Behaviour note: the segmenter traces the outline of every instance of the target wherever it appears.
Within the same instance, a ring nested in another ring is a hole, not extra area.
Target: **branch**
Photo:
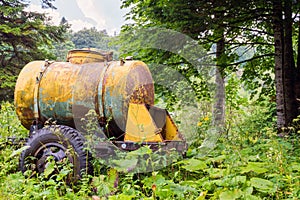
[[[273,53],[269,53],[271,54],[266,54],[258,56],[255,56],[249,59],[248,59],[234,63],[226,65],[226,66],[230,66],[237,65],[247,62],[257,59],[262,58],[268,56],[272,56],[276,55]]]
[[[245,31],[250,31],[259,33],[269,35],[269,36],[273,36],[273,34],[269,32],[261,30],[254,29],[242,27],[236,26],[230,26],[228,27],[239,29]]]
[[[244,42],[238,43],[232,42],[234,43],[228,43],[226,44],[233,45],[253,45],[251,46],[258,45],[263,45],[274,46],[274,44],[261,42]]]

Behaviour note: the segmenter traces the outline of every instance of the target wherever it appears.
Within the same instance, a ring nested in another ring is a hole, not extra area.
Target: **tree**
[[[107,34],[106,30],[99,31],[94,27],[89,29],[85,28],[84,29],[79,31],[72,34],[72,39],[71,37],[72,42],[76,45],[74,46],[79,49],[84,48],[97,48],[103,50],[109,50],[108,44],[109,42],[109,37]]]
[[[208,51],[211,49],[213,44],[216,44],[216,50],[215,54],[216,62],[216,99],[213,112],[213,125],[222,127],[224,125],[225,115],[225,85],[226,67],[232,60],[228,52],[229,46],[225,39],[228,38],[228,32],[226,32],[228,24],[228,20],[234,17],[231,14],[229,18],[228,16],[230,12],[235,13],[236,17],[240,13],[239,8],[233,7],[226,2],[202,1],[197,1],[193,0],[185,1],[178,0],[172,1],[155,1],[139,2],[128,0],[123,2],[123,6],[126,7],[132,6],[132,10],[128,15],[131,19],[135,20],[138,26],[161,26],[181,32],[189,36],[201,44],[206,46]],[[189,65],[190,67],[190,71],[193,71],[194,66]],[[234,22],[234,25],[238,24],[240,22]],[[196,72],[194,75],[199,77]]]
[[[108,35],[106,29],[99,31],[94,27],[89,29],[85,28],[76,32],[72,32],[70,33],[71,37],[70,39],[74,44],[76,49],[89,48],[95,48],[101,50],[108,51],[112,51],[113,53],[113,57],[114,59],[118,59],[118,45],[117,45],[112,42],[114,38],[114,37]]]
[[[267,41],[266,45],[263,43],[257,45],[258,52],[263,53],[266,49],[270,55],[274,54],[273,69],[275,76],[274,82],[276,87],[277,126],[280,133],[283,127],[288,127],[299,114],[299,104],[297,104],[297,95],[299,88],[297,77],[299,77],[299,67],[296,68],[295,63],[296,58],[295,55],[299,54],[299,49],[293,47],[295,43],[299,45],[299,38],[297,43],[293,36],[296,30],[300,28],[296,26],[297,16],[299,17],[299,3],[287,0],[277,0],[270,2],[266,2],[257,0],[259,1],[253,1],[257,7],[261,7],[261,9],[255,9],[263,18],[254,18],[252,19],[262,23],[255,25],[256,30],[260,32],[260,41]],[[260,59],[260,65],[268,66],[268,60],[264,61]],[[272,44],[273,46],[269,46],[268,44]],[[259,54],[257,57],[261,57]],[[255,59],[251,59],[252,62]]]
[[[292,1],[283,1],[277,0],[273,2],[273,7],[274,15],[273,13],[274,25],[274,33],[275,55],[275,69],[276,91],[277,112],[278,122],[278,127],[287,127],[298,114],[297,109],[295,85],[296,76],[295,75],[295,67],[293,51],[292,32],[292,26],[293,22],[292,15]]]
[[[52,2],[56,1],[54,0],[40,0],[42,7],[43,8],[49,8],[56,9],[56,8],[53,4]]]
[[[29,5],[22,1],[16,0],[0,0],[0,35],[1,39],[0,46],[0,77],[1,89],[0,100],[7,99],[11,99],[13,92],[13,88],[16,77],[22,67],[30,61],[38,59],[53,58],[53,55],[48,51],[54,41],[64,41],[64,33],[67,27],[65,26],[54,26],[49,24],[49,18],[42,14],[34,12],[23,11]]]
[[[267,85],[271,89],[273,82],[271,76],[265,76],[275,71],[275,76],[278,128],[285,127],[289,125],[298,113],[295,102],[297,94],[296,91],[300,91],[295,85],[299,82],[295,76],[296,74],[293,65],[294,56],[292,47],[294,43],[292,39],[293,31],[300,28],[295,26],[295,21],[299,15],[299,3],[287,0],[269,1],[258,0],[234,1],[198,1],[194,0],[184,1],[180,0],[170,1],[163,0],[157,1],[145,1],[123,0],[123,6],[132,8],[127,17],[136,21],[137,26],[161,26],[180,31],[199,41],[199,43],[206,45],[210,48],[213,44],[217,44],[216,59],[217,66],[223,78],[228,74],[233,73],[242,63],[246,64],[245,69],[245,77],[261,78],[260,82]],[[255,53],[252,58],[240,61],[236,54],[236,50],[240,47],[246,47],[246,49],[254,49]],[[260,76],[256,75],[258,71]]]
[[[60,26],[64,26],[68,28],[64,34],[64,38],[65,38],[64,42],[54,42],[53,44],[54,48],[52,50],[53,53],[56,61],[66,61],[67,54],[69,50],[75,49],[75,44],[71,41],[72,35],[71,31],[69,30],[70,26],[70,25],[65,17],[62,17],[61,21],[60,22]]]

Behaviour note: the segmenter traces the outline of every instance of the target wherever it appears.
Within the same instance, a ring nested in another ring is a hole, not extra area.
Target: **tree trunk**
[[[298,113],[296,114],[300,115],[300,19],[298,22],[298,40],[297,57],[297,66],[295,71],[296,76],[295,81],[295,89],[297,105],[297,109]],[[300,4],[300,1],[297,2]]]
[[[274,0],[273,3],[273,15],[274,33],[275,61],[275,78],[276,94],[276,98],[277,120],[277,128],[279,129],[286,126],[287,122],[286,121],[286,114],[284,87],[283,78],[284,80],[283,58],[284,51],[283,48],[283,27],[282,12],[283,10],[282,5],[280,0]]]
[[[215,14],[216,20],[220,22],[214,31],[215,37],[217,38],[216,49],[216,80],[215,78],[216,89],[215,100],[213,108],[212,125],[216,127],[219,133],[222,133],[224,129],[225,121],[225,104],[226,100],[225,91],[224,70],[226,66],[226,60],[224,56],[225,50],[225,43],[224,30],[223,17],[224,17],[222,12],[216,12]]]
[[[276,92],[277,114],[277,126],[280,133],[283,127],[288,127],[292,121],[297,115],[297,108],[295,90],[295,65],[293,56],[292,35],[292,11],[291,9],[292,5],[290,0],[274,0],[273,3],[274,42],[275,50],[275,78]],[[283,18],[283,12],[284,14],[284,21]]]
[[[293,120],[293,119],[297,117],[297,105],[295,91],[295,65],[293,53],[292,30],[293,21],[292,16],[292,1],[288,0],[285,0],[284,3],[284,57],[283,62],[284,60],[283,66],[284,70],[284,93],[286,112],[286,124],[284,125],[288,126]]]
[[[224,64],[222,60],[222,55],[224,54],[225,46],[225,41],[223,33],[222,32],[221,37],[217,43],[216,60],[217,60],[216,75],[215,84],[216,82],[216,88],[215,101],[213,111],[213,126],[216,126],[220,128],[224,128],[225,120],[225,90],[224,71],[223,73],[224,68]]]

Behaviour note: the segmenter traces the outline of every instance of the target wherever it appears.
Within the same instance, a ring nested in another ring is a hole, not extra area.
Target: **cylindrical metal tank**
[[[92,109],[96,111],[100,123],[109,119],[112,125],[117,126],[116,136],[124,133],[126,124],[128,107],[129,103],[140,103],[154,105],[154,88],[151,74],[146,64],[140,61],[126,61],[98,62],[78,64],[69,62],[58,62],[34,61],[27,64],[22,70],[18,78],[15,89],[15,102],[16,112],[23,126],[29,129],[32,123],[36,118],[43,123],[50,118],[56,121],[57,124],[64,124],[76,128],[76,121],[80,121],[86,115],[88,111]]]

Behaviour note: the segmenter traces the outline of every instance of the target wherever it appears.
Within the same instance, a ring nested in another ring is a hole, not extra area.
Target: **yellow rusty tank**
[[[80,49],[70,50],[67,55],[67,61],[68,61],[75,64],[81,64],[86,63],[97,62],[112,61],[113,53],[111,52],[106,52],[92,48],[87,48],[85,49]]]
[[[23,126],[29,129],[35,119],[43,123],[49,119],[55,120],[57,124],[62,124],[74,127],[86,115],[88,111],[92,109],[96,111],[100,123],[110,119],[110,123],[114,124],[117,129],[113,130],[117,136],[125,132],[127,120],[128,107],[130,103],[136,103],[150,105],[154,105],[154,88],[151,74],[146,64],[140,61],[115,61],[107,62],[107,56],[88,50],[70,51],[68,58],[69,62],[34,61],[29,63],[24,67],[19,75],[16,85],[15,92],[15,102],[16,112]],[[87,59],[87,54],[92,55]],[[103,60],[101,56],[104,56]]]

